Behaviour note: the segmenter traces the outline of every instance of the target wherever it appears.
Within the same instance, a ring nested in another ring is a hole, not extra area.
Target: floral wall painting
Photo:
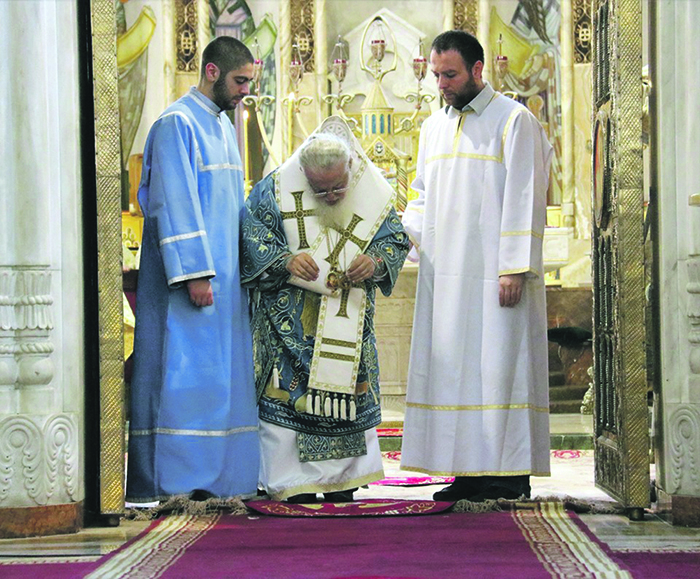
[[[561,90],[560,86],[561,54],[559,38],[561,21],[560,0],[518,0],[508,25],[502,12],[494,6],[491,11],[488,43],[494,54],[502,54],[508,58],[508,69],[502,79],[502,86],[494,88],[517,93],[517,99],[530,108],[543,125],[554,148],[554,154],[548,204],[559,205],[562,199],[562,177]]]
[[[253,14],[246,0],[210,0],[210,30],[212,38],[224,35],[232,36],[241,40],[253,53],[254,57],[263,61],[263,68],[259,86],[253,88],[257,94],[276,97],[277,85],[275,55],[275,45],[278,35],[276,26],[270,14],[265,14],[256,26]],[[265,131],[269,135],[273,135],[275,128],[275,106],[264,106],[261,111]],[[267,151],[263,148],[262,152],[264,165],[268,156]]]
[[[121,153],[123,182],[122,191],[122,208],[126,210],[129,206],[128,161],[141,120],[146,96],[148,65],[148,47],[156,27],[156,17],[150,6],[143,6],[136,20],[129,27],[124,6],[129,0],[115,0],[117,23],[117,53],[119,104],[121,136]]]

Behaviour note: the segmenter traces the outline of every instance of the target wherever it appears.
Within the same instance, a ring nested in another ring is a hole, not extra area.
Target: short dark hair
[[[461,55],[466,67],[469,72],[474,65],[478,61],[484,62],[484,52],[482,46],[476,37],[466,31],[458,30],[452,30],[441,33],[434,40],[430,49],[439,54],[452,49]]]
[[[205,48],[202,55],[201,76],[205,76],[205,69],[207,64],[212,63],[218,67],[223,77],[232,70],[236,70],[241,68],[247,64],[255,61],[250,50],[240,41],[232,37],[226,36],[220,36],[211,41]]]

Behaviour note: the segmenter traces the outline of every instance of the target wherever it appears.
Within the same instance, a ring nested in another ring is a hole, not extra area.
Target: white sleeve
[[[542,252],[544,229],[546,221],[546,199],[552,150],[541,125],[533,115],[526,110],[519,110],[506,136],[504,158],[507,173],[506,175],[501,222],[501,237],[499,247],[499,275],[525,273],[529,276],[541,277],[544,273]]]
[[[418,193],[418,198],[409,202],[404,212],[402,219],[402,223],[407,233],[412,244],[412,247],[408,255],[409,261],[418,262],[418,252],[421,242],[423,224],[425,201],[425,127],[422,127],[420,136],[418,157],[416,169],[416,177],[410,186]]]

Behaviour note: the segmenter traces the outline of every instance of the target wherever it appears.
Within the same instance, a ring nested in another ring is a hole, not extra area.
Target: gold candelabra
[[[313,97],[305,96],[298,96],[298,89],[303,76],[304,65],[300,55],[299,46],[295,43],[292,47],[292,55],[289,69],[289,73],[292,89],[287,97],[282,101],[282,105],[286,107],[287,113],[287,142],[285,159],[290,157],[293,153],[295,149],[293,135],[295,123],[295,119],[300,112],[302,106],[308,106],[314,101]],[[300,125],[305,136],[309,135],[300,120]]]
[[[424,55],[423,40],[421,39],[418,46],[417,53],[412,62],[412,68],[414,76],[417,81],[417,88],[415,93],[408,93],[403,97],[406,102],[411,103],[415,102],[414,110],[410,117],[402,119],[396,132],[397,134],[403,132],[409,132],[415,129],[416,125],[416,119],[422,108],[423,103],[427,104],[431,102],[435,99],[435,95],[426,94],[422,94],[422,83],[427,73],[428,63]]]
[[[253,50],[255,55],[253,66],[253,94],[248,95],[243,98],[242,102],[245,108],[242,115],[243,119],[243,127],[245,148],[244,155],[244,167],[245,191],[247,195],[252,188],[252,176],[249,141],[249,129],[250,115],[251,111],[254,113],[263,142],[274,164],[278,164],[273,152],[272,146],[265,130],[262,114],[262,106],[273,106],[276,100],[272,95],[258,95],[264,64],[259,55],[260,52],[258,43],[256,39]]]
[[[354,119],[349,118],[343,109],[358,95],[354,94],[342,94],[342,84],[346,76],[349,61],[347,48],[340,35],[338,39],[335,45],[331,56],[332,64],[332,72],[338,83],[338,92],[328,94],[323,97],[323,101],[330,105],[335,107],[338,114],[349,126],[354,131],[358,131],[358,122]]]

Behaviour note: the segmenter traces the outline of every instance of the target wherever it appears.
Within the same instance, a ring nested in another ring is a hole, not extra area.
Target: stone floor
[[[700,529],[690,529],[672,526],[649,511],[641,522],[631,522],[627,517],[618,515],[582,515],[582,519],[596,535],[613,549],[632,549],[661,550],[675,548],[700,554]],[[0,540],[0,558],[25,556],[46,557],[64,557],[69,556],[91,558],[109,553],[137,534],[147,526],[146,522],[124,521],[118,528],[87,528],[76,534],[40,538]],[[531,480],[534,498],[571,496],[579,500],[612,505],[613,500],[594,486],[593,451],[584,449],[556,449],[552,451],[552,477],[535,477]],[[356,498],[398,498],[425,499],[442,486],[433,485],[404,487],[371,485],[356,492]],[[591,430],[590,417],[582,419],[579,415],[557,416],[552,415],[552,436],[576,435],[590,436]],[[397,451],[383,452],[385,476],[416,476],[417,474],[400,471]],[[385,421],[389,423],[393,417],[385,415]]]

